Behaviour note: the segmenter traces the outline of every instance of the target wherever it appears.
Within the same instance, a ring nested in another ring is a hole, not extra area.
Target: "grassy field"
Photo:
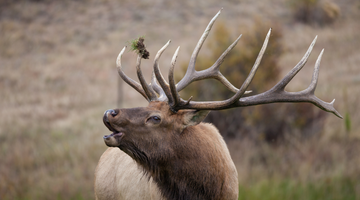
[[[298,183],[291,180],[266,180],[258,182],[259,183],[243,186],[241,186],[239,192],[239,200],[244,200],[248,199],[257,200],[277,200],[281,199],[302,200],[316,200],[320,199],[335,200],[343,200],[341,199],[353,200],[358,199],[358,191],[353,187],[357,184],[354,179],[344,178],[334,178],[315,182],[302,183]]]
[[[298,23],[293,20],[291,6],[286,0],[262,1],[238,0],[216,1],[170,1],[116,0],[42,1],[21,0],[14,3],[10,1],[0,1],[0,156],[0,199],[94,199],[93,190],[94,171],[99,158],[106,148],[102,138],[108,131],[101,121],[104,110],[117,107],[118,76],[115,67],[115,60],[119,52],[128,42],[136,37],[145,35],[147,47],[150,52],[150,60],[143,62],[143,70],[150,80],[151,64],[155,54],[170,38],[172,43],[160,62],[163,71],[167,71],[173,53],[179,44],[181,48],[178,58],[178,63],[186,62],[207,23],[219,9],[224,8],[219,20],[228,27],[234,36],[244,32],[258,20],[267,21],[269,28],[282,26],[284,52],[279,61],[283,75],[299,61],[314,37],[318,35],[317,43],[305,68],[296,76],[287,89],[291,91],[299,91],[310,83],[314,63],[321,49],[325,48],[316,95],[327,102],[336,99],[335,107],[347,120],[341,120],[328,113],[323,128],[313,137],[305,139],[295,136],[283,143],[271,144],[249,139],[228,141],[229,149],[238,169],[240,185],[240,199],[254,200],[259,199],[360,199],[360,116],[359,111],[360,87],[360,2],[355,0],[335,1],[340,7],[341,15],[335,23],[324,27]],[[146,106],[146,101],[128,86],[122,85],[124,91],[122,107]],[[135,55],[128,52],[122,57],[127,74],[135,79]],[[205,48],[200,54],[207,53]]]

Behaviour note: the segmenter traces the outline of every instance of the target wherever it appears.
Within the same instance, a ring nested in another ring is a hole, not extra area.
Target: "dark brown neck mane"
[[[209,125],[201,123],[199,125],[185,129],[178,137],[173,140],[172,148],[169,148],[167,152],[163,152],[157,155],[149,155],[145,152],[142,152],[139,147],[134,146],[130,148],[127,146],[126,148],[131,150],[132,157],[142,166],[146,175],[153,178],[165,199],[170,200],[202,200],[221,199],[223,195],[223,189],[224,181],[227,180],[226,175],[226,169],[223,158],[214,156],[217,150],[216,148],[218,141],[207,141],[207,138],[214,140],[218,138],[210,136],[206,137],[204,142],[204,137],[200,137],[196,134],[200,134],[197,129],[207,129]],[[196,143],[189,146],[188,143]],[[203,146],[208,146],[205,148],[200,148]]]

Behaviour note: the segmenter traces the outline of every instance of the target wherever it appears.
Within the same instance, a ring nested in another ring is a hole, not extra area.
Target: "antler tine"
[[[334,114],[340,118],[343,118],[340,114],[334,107],[333,105],[335,101],[335,99],[333,99],[333,101],[329,103],[325,102],[320,99],[317,98],[314,94],[317,84],[319,73],[320,63],[324,50],[323,48],[316,62],[314,71],[311,83],[309,87],[305,90],[304,91],[310,95],[308,96],[315,98],[314,105],[326,111],[330,112]]]
[[[324,49],[322,49],[322,50],[318,57],[317,61],[316,61],[314,70],[313,75],[310,86],[305,90],[308,90],[310,94],[314,94],[317,84],[319,73],[319,69],[322,56],[324,52]]]
[[[193,77],[194,76],[196,72],[195,69],[195,65],[198,54],[210,31],[213,25],[220,14],[222,9],[212,18],[212,19],[209,23],[198,42],[194,50],[190,59],[188,67],[185,75],[180,81],[177,85],[177,90],[180,91],[192,82],[191,77]]]
[[[156,76],[153,70],[152,75],[151,82],[151,86],[158,95],[159,95],[158,100],[161,101],[165,101],[167,98],[165,94],[165,93],[161,87],[157,82]]]
[[[299,62],[284,78],[278,83],[273,87],[273,89],[278,90],[284,90],[284,89],[287,85],[292,79],[303,67],[306,63],[312,51],[317,39],[317,36],[316,36],[309,47],[307,51],[303,57]]]
[[[229,99],[229,105],[233,104],[239,100],[244,94],[246,91],[246,90],[253,79],[261,61],[264,53],[267,47],[267,46],[271,32],[272,29],[270,27],[270,30],[268,32],[262,47],[252,68],[248,76],[244,82],[241,87],[234,96]]]
[[[118,73],[123,80],[137,91],[149,101],[150,101],[149,97],[147,95],[139,83],[138,83],[126,75],[123,71],[121,63],[121,58],[126,48],[126,45],[121,51],[118,56],[116,62],[117,67],[118,71]]]
[[[160,57],[165,50],[167,48],[171,41],[169,40],[158,52],[155,57],[154,62],[154,73],[156,77],[156,78],[159,83],[165,94],[168,99],[170,105],[173,104],[173,97],[172,97],[169,84],[168,84],[162,75],[160,71],[158,61]]]
[[[138,55],[137,60],[136,66],[137,74],[139,80],[145,93],[148,97],[150,101],[153,101],[157,99],[157,96],[152,88],[147,84],[145,79],[143,75],[140,67],[141,63],[142,55]]]
[[[178,105],[181,101],[180,95],[178,94],[175,83],[174,76],[174,69],[176,61],[177,56],[180,48],[180,45],[176,50],[174,54],[171,62],[171,66],[169,70],[169,74],[168,76],[170,88],[172,96],[174,101],[172,106],[174,106]]]
[[[228,54],[236,45],[242,36],[242,34],[223,52],[223,53],[213,65],[213,66],[210,67],[209,70],[214,70],[216,75],[214,78],[219,81],[224,85],[230,90],[235,93],[239,90],[234,86],[220,73],[219,68],[220,66],[223,62],[225,58]],[[203,73],[207,72],[205,71],[205,69]],[[200,71],[199,73],[201,73]]]

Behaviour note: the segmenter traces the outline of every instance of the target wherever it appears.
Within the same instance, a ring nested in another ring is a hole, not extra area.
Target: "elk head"
[[[104,136],[104,139],[107,146],[120,148],[134,159],[138,161],[147,161],[148,157],[155,158],[158,154],[158,152],[171,152],[172,146],[170,145],[174,144],[174,137],[178,139],[185,128],[198,124],[205,118],[209,111],[184,110],[180,110],[176,113],[173,112],[167,102],[159,101],[153,101],[149,103],[148,107],[144,107],[127,109],[118,109],[105,111],[103,122],[114,133]]]

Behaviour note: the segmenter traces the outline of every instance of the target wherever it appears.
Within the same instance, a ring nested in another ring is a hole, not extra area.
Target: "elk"
[[[243,97],[243,95],[249,93],[247,89],[253,78],[258,68],[271,34],[271,28],[268,33],[254,65],[246,79],[239,89],[230,83],[220,72],[219,68],[226,56],[239,40],[241,35],[231,44],[211,67],[201,71],[195,71],[195,65],[197,56],[215,21],[220,14],[221,9],[209,23],[193,52],[185,76],[176,84],[174,80],[174,67],[179,49],[178,47],[172,59],[167,81],[160,72],[158,60],[171,41],[168,42],[159,50],[154,59],[152,76],[150,85],[146,82],[140,68],[142,55],[138,54],[136,67],[139,83],[125,75],[121,63],[121,59],[126,47],[124,47],[118,56],[116,62],[119,75],[128,84],[141,94],[150,104],[146,107],[123,109],[112,109],[105,111],[103,118],[104,124],[112,133],[103,137],[105,144],[109,147],[100,158],[95,174],[95,193],[96,199],[152,199],[175,200],[234,200],[238,198],[238,177],[236,168],[231,158],[228,148],[218,130],[211,124],[202,122],[211,110],[218,110],[279,102],[309,102],[324,110],[342,118],[333,106],[334,100],[330,103],[324,102],[314,95],[319,73],[319,68],[323,50],[318,57],[310,86],[305,90],[298,92],[288,92],[284,90],[286,86],[305,64],[315,44],[317,36],[313,41],[301,60],[284,78],[268,91],[255,95]],[[193,99],[183,100],[178,93],[192,82],[211,78],[218,80],[230,90],[235,93],[231,98],[221,101],[191,101]]]

